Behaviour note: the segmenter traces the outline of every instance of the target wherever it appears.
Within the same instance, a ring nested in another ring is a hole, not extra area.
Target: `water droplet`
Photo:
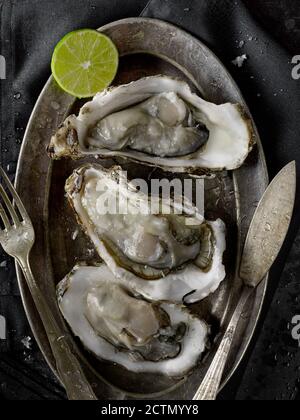
[[[79,232],[79,230],[77,229],[73,232],[72,236],[72,240],[75,241],[77,239]]]
[[[17,92],[19,93],[14,94],[14,99],[18,100],[21,99],[22,96],[21,93]]]
[[[15,173],[17,165],[16,162],[10,162],[9,164],[8,162],[6,169],[9,174]]]
[[[60,104],[58,102],[54,101],[51,102],[51,107],[55,110],[59,110],[60,108]]]
[[[289,19],[285,21],[285,25],[288,30],[293,30],[295,28],[296,24],[296,23],[295,19]]]

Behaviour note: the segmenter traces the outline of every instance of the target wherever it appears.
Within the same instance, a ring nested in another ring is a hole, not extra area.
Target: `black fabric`
[[[196,0],[152,0],[144,12],[145,16],[159,18],[183,27],[203,41],[219,56],[230,71],[241,89],[253,115],[261,136],[271,178],[289,161],[296,159],[298,166],[298,182],[300,171],[300,82],[292,78],[292,59],[294,54],[300,54],[300,5],[298,1],[266,1]],[[221,395],[220,399],[300,399],[299,390],[299,379],[300,353],[297,342],[292,339],[290,325],[292,318],[299,312],[300,278],[299,258],[300,254],[299,235],[296,237],[300,222],[300,196],[298,191],[295,213],[289,236],[279,258],[271,271],[270,285],[262,317],[250,350],[242,365],[230,384]],[[244,54],[248,57],[242,68],[235,67],[232,62],[236,57]]]
[[[300,53],[300,5],[298,0],[253,0],[249,1],[217,0],[151,0],[143,15],[164,19],[182,27],[199,37],[220,57],[231,72],[242,90],[258,126],[266,153],[269,168],[272,177],[286,163],[296,158],[300,166],[300,117],[300,81],[292,80],[292,56]],[[35,102],[50,73],[50,57],[55,44],[66,33],[77,28],[88,27],[96,28],[108,22],[130,16],[137,16],[147,4],[145,0],[0,0],[0,53],[7,59],[7,80],[0,81],[1,121],[0,125],[1,145],[0,162],[13,179],[20,147],[27,122]],[[295,215],[288,241],[271,274],[271,283],[261,321],[250,350],[241,367],[220,398],[227,399],[299,399],[299,381],[300,352],[288,329],[288,325],[295,314],[299,313],[300,273],[299,263],[300,237],[296,236],[300,221],[300,199],[299,194]],[[0,342],[0,396],[7,399],[64,399],[65,395],[43,360],[33,339],[31,350],[26,348],[23,339],[31,335],[22,306],[16,281],[13,261],[0,253],[0,315],[6,315],[9,339]],[[232,65],[231,60],[245,53],[249,56],[243,67],[238,69]]]

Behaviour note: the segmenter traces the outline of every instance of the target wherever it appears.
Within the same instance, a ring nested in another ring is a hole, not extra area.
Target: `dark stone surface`
[[[217,53],[232,73],[242,90],[258,125],[266,151],[271,177],[288,161],[295,158],[300,162],[299,130],[300,96],[300,83],[291,79],[291,57],[300,53],[300,2],[296,0],[238,0],[153,0],[145,13],[172,21],[196,34]],[[8,80],[0,82],[1,114],[0,134],[1,138],[1,163],[13,179],[20,145],[29,116],[39,93],[49,75],[49,58],[55,44],[66,32],[79,27],[96,27],[122,17],[137,16],[146,4],[147,0],[86,0],[82,3],[75,0],[52,0],[0,1],[1,52],[7,59]],[[300,221],[300,200],[299,193],[295,215],[289,238],[277,263],[271,274],[271,282],[260,323],[249,351],[240,368],[221,395],[219,399],[256,400],[270,399],[299,400],[300,350],[291,336],[291,321],[294,315],[300,314],[299,302],[300,296],[300,269],[299,265],[300,245],[299,227]],[[22,340],[31,335],[22,306],[16,282],[13,261],[0,253],[0,313],[7,317],[8,339],[0,342],[0,399],[16,400],[21,399],[65,399],[65,394],[49,370],[33,339],[31,349],[27,349]],[[250,58],[242,69],[232,67],[231,60],[246,52]],[[243,48],[239,47],[240,41],[244,41]],[[8,263],[1,267],[3,261]]]

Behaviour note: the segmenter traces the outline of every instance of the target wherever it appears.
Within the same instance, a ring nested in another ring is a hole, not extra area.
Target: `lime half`
[[[68,34],[59,42],[54,51],[51,66],[53,76],[62,89],[72,95],[79,98],[87,98],[92,96],[108,87],[114,79],[117,72],[119,59],[118,50],[112,41],[106,36],[94,30],[86,29],[72,32]]]

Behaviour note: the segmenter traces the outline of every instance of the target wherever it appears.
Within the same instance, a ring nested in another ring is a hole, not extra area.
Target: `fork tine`
[[[0,194],[6,206],[15,225],[17,226],[20,222],[19,218],[6,192],[1,184],[0,185]]]
[[[7,230],[9,229],[11,225],[10,224],[9,220],[5,211],[1,203],[0,204],[0,215],[2,219],[4,225]]]
[[[23,219],[29,219],[28,213],[27,212],[19,196],[11,182],[9,178],[1,166],[0,167],[0,173],[3,179],[6,183],[8,188],[11,193],[14,200]]]

